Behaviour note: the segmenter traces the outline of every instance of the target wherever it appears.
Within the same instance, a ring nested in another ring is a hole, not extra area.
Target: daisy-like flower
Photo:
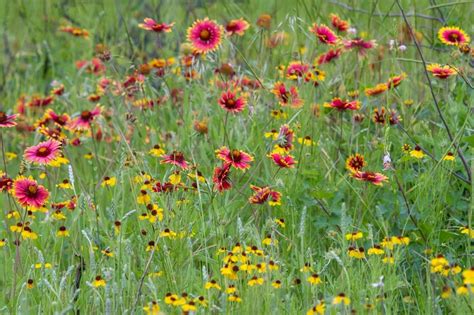
[[[280,105],[285,106],[289,105],[295,108],[299,107],[303,104],[303,100],[299,98],[298,89],[294,86],[290,87],[290,89],[287,88],[284,83],[280,82],[276,82],[271,92],[278,97],[279,103]]]
[[[346,169],[352,172],[356,172],[361,170],[362,168],[366,166],[367,163],[365,161],[363,156],[357,153],[356,154],[349,156],[346,161]]]
[[[449,27],[442,27],[438,32],[438,37],[442,43],[443,42],[446,45],[458,46],[459,45],[465,44],[470,42],[470,38],[468,34],[467,34],[461,29],[457,27],[447,26]]]
[[[143,23],[138,24],[139,27],[145,30],[152,31],[159,33],[165,32],[167,33],[172,31],[172,26],[173,28],[174,23],[166,24],[168,23],[158,23],[154,20],[150,18],[145,18]]]
[[[357,51],[360,56],[364,56],[367,54],[367,50],[376,47],[376,43],[375,40],[372,40],[366,41],[360,38],[356,38],[354,39],[345,40],[344,39],[343,44],[346,49],[351,50],[353,49]]]
[[[89,129],[91,126],[92,121],[101,113],[101,108],[98,106],[91,111],[86,110],[82,111],[80,115],[72,120],[70,122],[69,127],[74,130],[81,129]]]
[[[439,64],[431,64],[426,67],[427,71],[431,72],[434,77],[441,79],[446,79],[452,76],[457,75],[457,69],[453,67],[446,65],[443,66]]]
[[[342,49],[338,48],[339,49],[331,49],[325,53],[317,57],[317,64],[319,65],[327,63],[330,63],[333,59],[337,59],[342,53]]]
[[[231,150],[224,146],[217,150],[216,151],[216,157],[224,161],[224,163],[234,167],[238,169],[244,170],[250,168],[250,162],[253,161],[253,157],[249,154],[240,150],[235,149]]]
[[[218,101],[218,104],[224,109],[229,112],[233,113],[237,113],[242,112],[246,105],[246,101],[244,97],[237,97],[236,93],[235,93],[231,91],[226,91],[221,94],[221,95]]]
[[[59,28],[59,31],[62,32],[68,33],[76,37],[80,37],[87,38],[89,37],[89,33],[86,29],[82,29],[77,27],[69,26],[64,26]]]
[[[409,152],[411,157],[413,157],[417,159],[421,159],[425,157],[425,153],[423,151],[420,146],[416,145],[414,149]]]
[[[0,128],[8,128],[16,126],[17,124],[15,121],[15,120],[17,116],[16,114],[10,115],[9,115],[2,111],[0,111]]]
[[[22,206],[29,206],[39,208],[45,204],[49,196],[49,191],[41,185],[40,185],[31,177],[25,178],[27,177],[19,176],[13,183],[13,195]]]
[[[268,201],[270,206],[280,205],[281,203],[281,193],[278,192],[273,190],[267,186],[261,187],[250,185],[250,187],[254,192],[254,194],[249,198],[249,202],[252,204],[262,204]]]
[[[309,69],[309,65],[301,62],[299,61],[291,61],[286,70],[286,77],[289,79],[295,80],[297,79],[305,76]]]
[[[281,168],[293,168],[296,163],[297,163],[291,155],[284,155],[277,153],[271,153],[269,156],[273,161],[275,164]]]
[[[220,167],[216,167],[214,170],[213,179],[213,183],[215,184],[215,188],[220,192],[230,189],[232,186],[229,176],[230,170],[230,164],[224,164],[224,165]]]
[[[349,175],[355,179],[361,181],[366,181],[378,186],[382,186],[384,181],[388,181],[388,177],[387,177],[380,173],[378,173],[367,171],[355,171],[357,172],[353,172]]]
[[[341,293],[339,294],[333,298],[332,304],[335,305],[343,304],[345,305],[349,305],[351,302],[350,298],[349,298],[343,293]]]
[[[317,305],[313,306],[310,310],[307,311],[306,315],[323,315],[325,314],[326,306],[324,302],[325,301],[320,301]]]
[[[330,14],[331,23],[334,28],[335,28],[340,32],[346,32],[349,28],[349,22],[341,19],[338,15],[334,14]]]
[[[178,151],[173,151],[169,154],[165,155],[161,155],[162,161],[159,162],[162,164],[170,164],[178,166],[182,168],[182,169],[186,169],[189,167],[188,163],[185,159],[183,153]]]
[[[370,97],[371,96],[375,96],[383,93],[388,90],[388,85],[385,83],[381,83],[379,84],[378,84],[374,87],[365,89],[365,94]]]
[[[57,158],[60,153],[61,143],[57,141],[53,140],[48,140],[43,142],[42,142],[35,146],[30,147],[25,150],[24,155],[25,160],[39,164],[47,164],[51,162]]]
[[[187,38],[191,43],[193,47],[197,52],[201,53],[205,53],[216,50],[220,45],[222,41],[223,30],[222,26],[218,24],[214,21],[207,18],[203,20],[198,20],[194,22],[192,26],[188,28],[187,34]]]
[[[336,97],[335,99],[334,97],[330,103],[324,103],[324,107],[335,108],[340,111],[345,110],[358,110],[360,107],[360,101],[356,100],[350,101],[346,100],[342,100],[341,98]]]
[[[444,161],[454,161],[455,159],[455,157],[453,153],[452,152],[448,152],[443,158]]]
[[[99,274],[98,277],[97,275],[92,283],[93,286],[97,288],[100,287],[104,287],[106,286],[106,282]]]
[[[234,35],[243,36],[245,32],[249,27],[250,26],[248,22],[242,18],[238,19],[235,19],[231,20],[226,24],[225,29],[227,35],[230,36]]]
[[[387,88],[389,89],[394,88],[401,84],[401,83],[406,77],[407,76],[406,73],[402,73],[402,74],[389,78],[388,82],[387,83]]]
[[[320,42],[325,44],[332,45],[336,44],[338,40],[338,37],[330,28],[323,24],[320,25],[314,24],[313,25],[309,30],[316,35],[316,36],[320,41]]]

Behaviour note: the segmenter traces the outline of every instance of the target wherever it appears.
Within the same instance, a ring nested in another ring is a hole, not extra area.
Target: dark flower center
[[[38,189],[39,188],[35,185],[29,185],[28,187],[28,191],[30,195],[33,195],[37,193]]]
[[[232,159],[234,162],[238,162],[240,161],[242,156],[241,157],[241,152],[237,150],[233,150],[231,154]]]
[[[51,152],[52,151],[48,148],[46,147],[42,147],[37,150],[37,155],[41,157],[45,157],[48,156]]]
[[[199,38],[204,41],[206,41],[210,39],[211,35],[212,34],[208,31],[210,30],[205,29],[203,30],[199,33]]]
[[[0,123],[6,122],[7,120],[7,116],[5,112],[0,111]]]
[[[81,114],[81,118],[84,120],[89,121],[92,117],[92,113],[89,111],[83,111]]]

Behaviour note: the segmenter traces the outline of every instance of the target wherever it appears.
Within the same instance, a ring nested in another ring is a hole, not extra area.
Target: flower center
[[[235,100],[233,99],[228,99],[226,103],[227,103],[228,107],[234,107],[235,103]]]
[[[203,30],[199,33],[199,38],[204,41],[205,41],[209,40],[211,35],[209,31],[210,30],[205,29]]]
[[[5,112],[0,111],[0,123],[5,122],[7,120],[7,116]]]
[[[50,151],[50,149],[46,147],[42,147],[38,149],[37,154],[39,156],[44,157],[48,155],[49,155]]]
[[[232,160],[235,162],[237,162],[241,160],[241,155],[240,151],[236,150],[233,150],[232,153]]]
[[[28,188],[29,193],[34,194],[36,194],[38,190],[38,187],[35,185],[29,185]]]
[[[81,118],[88,121],[89,120],[91,119],[92,115],[90,111],[83,111],[81,114]]]

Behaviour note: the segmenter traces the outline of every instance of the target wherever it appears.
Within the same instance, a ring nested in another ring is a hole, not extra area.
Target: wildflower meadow
[[[474,314],[474,297],[472,172],[474,71],[474,2],[457,0],[359,0],[324,1],[306,0],[135,0],[0,0],[0,314]]]

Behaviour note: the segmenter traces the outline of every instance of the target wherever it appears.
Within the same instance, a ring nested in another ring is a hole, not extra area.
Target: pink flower
[[[88,129],[91,127],[91,123],[94,119],[96,117],[101,113],[101,109],[98,105],[96,108],[91,111],[85,110],[81,112],[80,116],[77,117],[70,121],[69,126],[72,129]]]
[[[242,97],[237,97],[235,92],[227,91],[222,93],[218,101],[218,104],[224,109],[229,112],[233,113],[237,113],[242,112],[246,105],[246,100]]]
[[[268,156],[272,159],[275,164],[281,168],[293,168],[296,163],[296,162],[293,157],[294,156],[288,155],[282,155],[278,153],[273,153]]]
[[[24,153],[24,158],[28,161],[33,162],[39,164],[48,164],[57,158],[60,152],[61,143],[55,140],[49,140],[45,141],[38,144],[38,145],[27,148]]]
[[[221,26],[214,21],[207,18],[203,20],[196,20],[193,24],[188,30],[187,34],[187,38],[191,43],[196,51],[200,53],[204,53],[216,50],[220,46],[222,39],[223,30]]]
[[[220,192],[230,189],[232,186],[229,176],[230,170],[230,164],[224,164],[223,166],[214,168],[213,180],[216,189]]]
[[[174,23],[167,24],[165,23],[158,23],[152,19],[150,18],[144,18],[144,23],[138,24],[139,27],[146,30],[151,31],[153,31],[159,33],[165,32],[167,33],[172,31],[172,26],[173,28]]]
[[[343,100],[340,98],[333,98],[331,102],[330,103],[326,103],[325,102],[324,107],[328,107],[337,109],[341,111],[344,110],[358,110],[360,107],[360,101],[355,100],[353,101]]]
[[[338,39],[337,35],[328,27],[326,25],[322,24],[318,26],[317,24],[312,24],[314,25],[310,28],[310,32],[314,33],[321,43],[327,44],[329,45],[333,45],[337,43]]]
[[[276,96],[277,96],[279,101],[280,105],[285,106],[289,105],[294,108],[296,108],[302,106],[303,102],[303,100],[299,97],[298,90],[295,86],[293,86],[288,89],[283,82],[276,82],[271,92]]]
[[[338,49],[332,50],[334,49],[331,49],[318,57],[318,65],[319,65],[331,62],[332,60],[337,58],[341,55],[342,51],[339,47]]]
[[[236,19],[229,21],[225,27],[226,32],[228,36],[234,35],[243,36],[245,31],[249,28],[249,23],[242,18],[238,19]]]
[[[167,155],[163,155],[162,158],[163,160],[159,163],[164,164],[170,164],[178,166],[182,168],[183,169],[188,169],[188,164],[184,157],[183,153],[178,151],[174,151]]]
[[[31,177],[27,178],[22,176],[16,179],[13,184],[13,194],[19,203],[23,206],[29,206],[33,207],[38,208],[44,205],[49,197],[49,193],[44,187],[40,185]]]
[[[366,181],[378,186],[382,186],[384,181],[388,181],[388,177],[387,177],[380,173],[378,173],[367,171],[355,171],[357,172],[352,172],[351,175],[354,179],[361,181]]]
[[[16,114],[10,115],[9,115],[2,111],[0,111],[0,128],[8,128],[13,127],[18,124],[15,121],[15,120],[17,116]]]
[[[361,56],[365,56],[367,52],[368,49],[373,49],[376,45],[376,44],[375,40],[365,41],[363,39],[357,38],[355,39],[345,40],[344,39],[343,44],[346,49],[350,50],[354,49],[357,50],[359,55]]]
[[[216,157],[224,161],[224,163],[234,167],[238,169],[244,170],[250,168],[250,162],[253,161],[253,157],[247,153],[240,150],[235,149],[231,151],[225,146],[216,151]]]

